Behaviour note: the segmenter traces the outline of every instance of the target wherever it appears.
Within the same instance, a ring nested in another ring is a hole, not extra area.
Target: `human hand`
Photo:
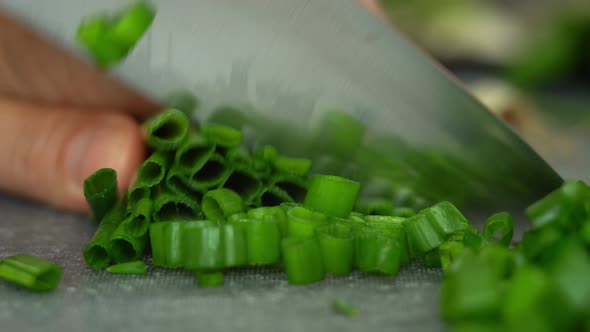
[[[158,105],[139,96],[116,81],[105,76],[97,70],[71,56],[7,15],[0,13],[0,191],[5,191],[47,203],[57,207],[77,211],[87,211],[87,205],[84,200],[82,186],[84,179],[99,168],[110,167],[117,170],[120,190],[127,187],[144,157],[145,151],[141,130],[135,118],[146,116],[158,110]]]

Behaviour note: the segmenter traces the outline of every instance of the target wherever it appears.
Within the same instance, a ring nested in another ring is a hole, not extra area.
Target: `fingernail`
[[[126,132],[121,127],[107,123],[98,123],[83,129],[73,137],[68,146],[66,159],[68,172],[70,177],[77,187],[81,188],[85,179],[90,175],[99,169],[107,167],[117,170],[121,169],[126,154],[129,153],[129,143],[130,135]]]

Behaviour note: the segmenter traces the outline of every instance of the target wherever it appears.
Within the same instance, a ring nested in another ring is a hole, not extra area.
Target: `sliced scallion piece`
[[[301,206],[297,206],[287,210],[287,233],[289,237],[311,237],[315,236],[315,232],[318,227],[327,223],[328,221],[325,215],[319,212],[312,211]]]
[[[185,114],[175,109],[168,109],[150,119],[145,124],[147,135],[147,142],[150,147],[157,150],[168,151],[174,150],[181,146],[188,137],[190,123],[189,120]]]
[[[202,200],[202,210],[208,220],[214,221],[220,223],[224,223],[225,219],[232,215],[243,211],[243,203],[241,198],[237,193],[232,190],[224,188],[209,191],[205,194]]]
[[[112,235],[119,225],[123,220],[125,216],[125,211],[121,203],[120,205],[113,208],[108,212],[102,220],[89,243],[85,248],[83,252],[84,259],[88,266],[93,269],[100,269],[105,267],[112,261],[111,240]]]
[[[282,240],[282,250],[285,269],[287,275],[288,283],[296,285],[301,285],[308,284],[320,281],[324,279],[324,269],[321,255],[317,255],[321,251],[319,241],[314,237],[308,238],[287,238]]]
[[[489,217],[484,226],[483,233],[484,238],[490,241],[494,241],[501,244],[505,246],[509,246],[512,240],[514,229],[514,222],[512,216],[507,212],[500,212],[502,213],[497,213]]]
[[[218,146],[218,152],[223,153],[227,151],[227,149],[233,148],[239,146],[242,140],[242,133],[238,130],[231,127],[227,126],[213,124],[209,124],[201,127],[201,132],[206,139],[210,142]]]
[[[402,265],[406,265],[410,263],[410,258],[411,258],[408,241],[405,229],[404,227],[405,219],[400,217],[386,216],[381,216],[369,215],[364,217],[365,222],[366,220],[366,225],[370,227],[377,227],[383,230],[386,230],[389,235],[394,237],[398,239],[401,251],[400,256],[400,260]]]
[[[360,314],[360,310],[356,307],[351,304],[340,299],[337,299],[332,302],[332,310],[337,313],[346,316],[351,317],[355,317],[359,315]]]
[[[240,195],[245,203],[245,204],[249,204],[255,201],[263,189],[263,182],[259,174],[249,167],[238,166],[234,166],[232,172],[223,184],[223,187],[234,191]]]
[[[355,241],[352,227],[344,223],[334,223],[320,226],[316,228],[316,232],[320,247],[320,251],[322,256],[325,273],[336,275],[346,275],[352,272],[354,259]]]
[[[233,267],[244,266],[248,264],[248,261],[246,229],[240,225],[236,225],[234,220],[233,222],[225,224],[221,226],[224,249],[225,256],[224,259],[224,263],[225,267]]]
[[[152,217],[155,222],[168,221],[187,221],[198,220],[200,216],[200,210],[198,205],[194,201],[186,199],[181,196],[175,195],[167,192],[163,192],[155,197],[153,205],[153,213]]]
[[[152,211],[152,200],[143,198],[139,201],[132,209],[128,217],[130,221],[126,225],[125,231],[131,235],[135,237],[139,237],[144,235],[148,231],[149,225],[151,221]]]
[[[152,251],[153,263],[156,266],[168,268],[178,268],[182,266],[183,262],[182,237],[183,228],[186,222],[157,222],[150,225],[150,232],[149,230],[150,242]]]
[[[143,162],[139,169],[137,182],[146,187],[151,187],[155,186],[159,184],[164,180],[166,172],[169,166],[170,161],[170,157],[167,153],[161,152],[155,152],[147,159]]]
[[[110,168],[102,168],[91,175],[85,180],[83,185],[84,195],[91,209],[93,215],[96,220],[100,221],[110,209],[114,207],[118,199],[117,178],[117,174],[115,170]]]
[[[180,240],[182,244],[183,262],[183,267],[189,270],[215,270],[223,268],[225,255],[221,228],[213,222],[209,221],[195,221],[185,223],[182,229],[182,239]]]
[[[143,254],[147,239],[147,234],[137,237],[127,232],[126,229],[134,227],[128,225],[133,221],[129,218],[125,220],[116,228],[111,237],[111,254],[114,261],[120,263],[128,262],[138,260]]]
[[[190,176],[189,184],[193,189],[202,191],[217,187],[223,184],[231,174],[232,168],[220,154],[213,154],[199,170]]]
[[[190,176],[200,170],[215,153],[215,145],[208,142],[204,137],[196,135],[190,135],[186,142],[181,145],[176,151],[175,156],[175,166],[179,174]]]
[[[304,206],[309,209],[318,211],[330,216],[342,218],[348,217],[353,208],[360,189],[360,183],[336,176],[324,175],[314,175],[311,179],[304,202]]]
[[[191,206],[198,206],[200,203],[205,192],[193,189],[190,185],[190,181],[188,177],[183,174],[178,168],[176,164],[169,171],[166,177],[165,183],[166,189],[183,200],[191,202]]]
[[[155,16],[155,11],[149,4],[144,1],[140,1],[123,11],[122,12],[113,23],[109,31],[110,35],[116,40],[118,44],[123,45],[128,50],[135,46],[150,26]]]
[[[365,272],[389,275],[396,275],[399,271],[401,263],[401,249],[399,237],[389,235],[388,233],[372,227],[362,227],[356,231],[356,242],[355,254],[356,264],[361,272]]]
[[[302,158],[293,158],[282,156],[276,156],[272,161],[272,165],[278,173],[295,175],[296,176],[307,176],[310,170],[312,165],[312,161],[308,159]]]
[[[145,199],[150,199],[152,190],[151,188],[139,183],[137,183],[131,187],[127,193],[127,203],[131,206],[135,206],[140,200]]]
[[[49,291],[55,289],[58,285],[61,279],[61,268],[56,264],[35,256],[21,254],[8,257],[0,261],[0,280],[4,280],[9,282],[34,291]]]
[[[137,260],[139,261],[134,261],[112,265],[105,270],[110,273],[119,274],[147,274],[147,267],[143,261]]]
[[[248,210],[247,215],[250,218],[264,220],[274,220],[278,222],[281,233],[283,237],[286,237],[288,230],[287,221],[287,217],[285,211],[279,206],[275,206],[273,207],[262,207],[250,209]]]
[[[239,227],[242,227],[245,231],[246,237],[248,261],[248,265],[270,265],[278,262],[280,258],[280,251],[281,235],[278,221],[271,219],[262,220],[260,219],[247,219],[239,219],[233,223]]]

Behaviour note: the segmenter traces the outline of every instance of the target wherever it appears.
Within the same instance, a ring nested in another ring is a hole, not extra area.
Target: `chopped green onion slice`
[[[249,218],[248,214],[244,212],[239,212],[241,213],[236,213],[228,217],[226,221],[229,223],[233,223],[238,222],[243,219],[249,219]]]
[[[263,220],[259,219],[240,219],[234,223],[246,231],[246,237],[248,260],[248,265],[270,265],[278,262],[280,258],[280,253],[281,235],[278,221],[273,219],[267,219]]]
[[[127,55],[129,48],[119,44],[113,37],[111,33],[111,22],[109,18],[102,16],[97,16],[83,21],[78,28],[76,38],[78,43],[88,51],[93,58],[94,62],[101,68],[106,69],[118,63]]]
[[[221,223],[227,218],[232,215],[243,211],[243,203],[241,198],[237,193],[232,190],[224,188],[209,191],[205,194],[202,200],[202,209],[207,219]]]
[[[118,18],[113,24],[110,33],[120,45],[124,45],[128,49],[132,48],[141,38],[150,26],[155,16],[155,10],[144,1],[140,1],[134,5],[124,10]]]
[[[314,237],[316,228],[327,223],[328,221],[325,215],[319,212],[312,211],[300,206],[291,208],[287,212],[287,233],[289,237]]]
[[[430,251],[426,253],[422,254],[417,257],[420,264],[424,266],[425,267],[433,268],[438,267],[442,267],[442,265],[439,248]]]
[[[273,166],[278,173],[287,174],[291,174],[297,176],[307,176],[310,170],[312,165],[312,161],[308,159],[302,158],[293,158],[282,156],[278,156],[271,160]]]
[[[116,204],[118,199],[117,178],[117,174],[115,170],[110,168],[102,168],[91,175],[85,180],[83,185],[84,195],[89,205],[96,220],[102,220],[106,213]]]
[[[125,231],[132,236],[137,237],[143,236],[148,231],[149,225],[151,221],[152,209],[152,201],[149,199],[142,199],[133,207],[129,217],[129,222],[126,223],[126,227]]]
[[[197,271],[195,275],[196,280],[199,286],[203,288],[218,287],[222,286],[224,282],[224,276],[222,272]]]
[[[175,166],[180,174],[189,176],[197,172],[206,165],[207,161],[212,157],[215,152],[215,145],[208,142],[201,136],[192,135],[176,150],[175,157]]]
[[[548,267],[549,271],[553,277],[558,288],[574,311],[580,314],[584,314],[590,307],[590,283],[587,281],[590,280],[590,256],[582,244],[576,238],[572,237],[566,239],[562,239],[559,247],[555,250],[554,257]]]
[[[299,203],[291,202],[282,202],[284,203],[280,203],[279,205],[284,212],[287,213],[290,209],[301,205],[297,204]]]
[[[321,251],[319,241],[314,237],[308,238],[287,238],[282,240],[282,249],[284,264],[289,284],[300,285],[308,284],[320,281],[324,279],[324,269],[321,255],[317,255]]]
[[[183,267],[190,270],[216,270],[224,267],[224,248],[221,229],[218,225],[209,221],[194,221],[185,223],[182,229],[182,240],[181,238],[183,257]]]
[[[356,264],[361,272],[378,273],[388,275],[396,275],[399,271],[401,263],[401,249],[399,237],[391,235],[378,229],[370,227],[362,227],[356,231],[356,241],[355,256]]]
[[[254,219],[267,220],[274,220],[278,222],[279,226],[282,236],[286,236],[288,231],[287,221],[287,217],[285,211],[279,206],[272,207],[261,207],[248,210],[247,217]]]
[[[497,319],[500,313],[503,295],[502,282],[501,276],[484,260],[478,259],[476,254],[469,252],[461,258],[459,264],[446,273],[441,288],[440,304],[442,317],[446,320],[453,322],[464,320],[470,320]]]
[[[120,206],[116,206],[109,211],[102,220],[89,243],[85,248],[83,253],[84,259],[88,266],[93,269],[100,269],[105,267],[112,261],[111,244],[110,240],[112,235],[124,218],[124,209]]]
[[[136,237],[128,233],[126,229],[133,227],[128,224],[132,222],[129,218],[125,220],[116,228],[111,237],[111,252],[113,260],[118,263],[122,263],[137,260],[142,256],[147,240],[147,235],[145,232],[143,236]]]
[[[483,233],[483,237],[487,240],[491,241],[495,241],[505,246],[509,246],[512,240],[514,229],[514,222],[512,216],[507,212],[502,212],[493,215],[487,220],[484,226]]]
[[[190,177],[189,185],[196,190],[206,190],[217,187],[224,183],[231,174],[231,165],[228,165],[222,156],[217,154],[210,155],[210,157],[202,167]]]
[[[56,264],[35,256],[22,254],[13,256],[6,258],[0,262],[0,280],[4,280],[28,289],[35,291],[47,291],[55,289],[58,285],[61,279],[61,268]]]
[[[200,210],[198,206],[194,201],[186,199],[181,196],[176,195],[166,192],[162,192],[154,199],[153,208],[153,219],[155,222],[168,221],[190,221],[199,219],[200,214]]]
[[[365,224],[370,227],[377,227],[387,231],[389,235],[397,238],[399,242],[401,252],[400,255],[401,264],[405,265],[410,263],[410,253],[408,241],[406,233],[404,226],[405,219],[400,217],[386,216],[381,216],[369,215],[364,217],[366,222]]]
[[[547,331],[570,330],[571,326],[571,320],[573,312],[549,275],[539,268],[531,266],[524,266],[516,271],[510,282],[506,291],[506,297],[502,306],[502,315],[507,326],[511,328],[524,331],[531,327],[536,331]],[[549,300],[552,305],[547,305]]]
[[[238,130],[231,127],[221,125],[209,124],[202,127],[201,130],[202,134],[211,142],[222,148],[230,148],[237,147],[241,143],[242,139],[242,133]]]
[[[428,218],[423,214],[419,214],[405,220],[404,225],[410,246],[416,253],[421,254],[428,252],[440,246],[445,239],[442,235],[437,232],[431,224]]]
[[[146,122],[145,125],[147,133],[147,142],[150,147],[157,150],[168,151],[176,149],[182,145],[188,136],[190,123],[189,120],[185,114],[175,109],[167,109]]]
[[[555,252],[563,238],[562,232],[555,227],[545,227],[540,229],[530,230],[524,233],[522,240],[519,245],[519,249],[529,262],[545,264]]]
[[[346,275],[351,273],[353,267],[355,243],[352,227],[344,223],[334,223],[332,224],[327,224],[317,227],[316,232],[320,247],[325,273],[336,275]]]
[[[182,266],[183,262],[182,235],[183,228],[186,222],[157,222],[150,225],[150,229],[149,233],[152,252],[153,262],[155,266],[170,268],[178,268]]]
[[[165,184],[167,189],[171,192],[180,197],[183,200],[190,201],[192,206],[198,206],[199,202],[201,201],[204,194],[204,192],[193,189],[190,185],[190,179],[186,176],[178,169],[177,165],[175,165],[169,171],[166,177]]]
[[[129,190],[127,194],[127,203],[131,206],[135,206],[140,200],[145,199],[150,199],[151,195],[151,188],[148,187],[142,184],[136,183],[136,184],[132,186]]]
[[[337,313],[346,316],[351,317],[355,317],[359,315],[360,314],[360,310],[356,307],[351,304],[340,299],[337,299],[332,302],[332,310]]]
[[[138,261],[127,262],[125,263],[121,263],[109,266],[106,270],[107,272],[117,274],[147,274],[147,267],[143,261],[138,260]]]
[[[439,250],[440,260],[442,268],[445,273],[449,271],[451,267],[453,262],[459,258],[463,254],[465,247],[462,241],[454,241],[449,239],[449,240],[445,242],[440,245]]]
[[[458,231],[465,229],[469,224],[467,220],[453,204],[449,202],[442,202],[423,210],[420,212],[428,218],[430,223],[437,233],[445,237],[446,237]]]
[[[161,183],[164,179],[169,164],[170,158],[167,153],[159,151],[154,153],[146,160],[142,164],[139,169],[138,174],[138,178],[137,182],[147,187],[152,187],[157,185]]]
[[[586,205],[590,198],[590,188],[583,181],[567,181],[560,187],[542,199],[533,204],[526,209],[526,214],[535,228],[540,228],[546,225],[555,224],[570,230],[580,223],[585,221],[589,216],[590,211],[587,211]]]
[[[246,234],[246,229],[240,225],[236,225],[234,220],[234,222],[222,225],[222,235],[225,254],[224,261],[226,267],[231,267],[244,266],[248,264],[248,260],[247,247],[248,249]]]
[[[347,218],[352,210],[358,195],[360,188],[360,183],[336,176],[324,175],[315,175],[311,179],[306,197],[304,201],[304,206],[309,209],[318,211],[330,216],[343,218]]]
[[[263,182],[259,175],[252,168],[236,166],[223,185],[223,187],[234,191],[240,195],[245,203],[247,204],[254,202],[263,189]]]

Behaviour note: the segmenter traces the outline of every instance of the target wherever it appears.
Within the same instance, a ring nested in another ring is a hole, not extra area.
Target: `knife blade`
[[[558,174],[517,135],[502,123],[461,87],[457,80],[385,23],[378,20],[354,1],[224,0],[153,0],[158,14],[151,28],[126,60],[110,74],[152,100],[162,100],[173,91],[190,90],[202,101],[196,119],[234,125],[244,130],[247,142],[254,147],[271,143],[288,155],[313,157],[316,172],[341,174],[364,182],[366,195],[384,195],[392,198],[399,204],[421,205],[435,200],[449,200],[459,205],[474,208],[522,207],[558,186],[562,181]],[[50,2],[30,0],[4,0],[3,5],[76,53],[75,32],[78,24],[85,17],[99,12],[120,9],[123,1],[55,0]]]

